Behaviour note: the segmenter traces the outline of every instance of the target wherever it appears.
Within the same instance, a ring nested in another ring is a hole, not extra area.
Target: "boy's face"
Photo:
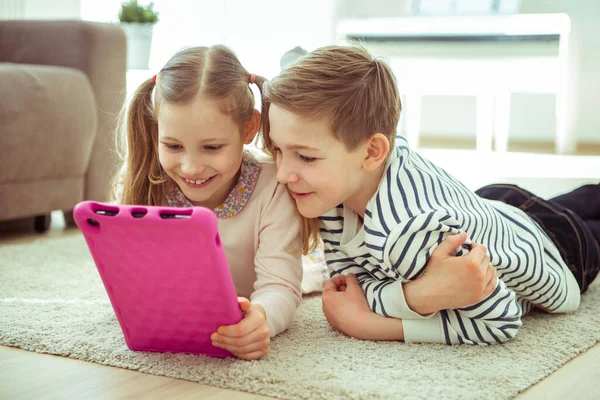
[[[158,115],[159,137],[158,151],[160,164],[169,177],[175,182],[192,204],[210,208],[214,208],[222,204],[237,181],[237,176],[241,165],[243,146],[246,136],[254,136],[256,131],[251,135],[241,134],[239,126],[228,116],[221,113],[216,103],[202,98],[186,105],[177,105],[162,103]]]
[[[278,170],[277,178],[282,183],[286,184],[296,202],[299,211],[304,217],[313,218],[320,216],[342,203],[348,203],[359,194],[364,175],[362,166],[365,158],[365,151],[360,145],[357,150],[349,152],[343,143],[335,138],[326,120],[311,120],[290,112],[276,105],[271,105],[269,111],[270,137],[276,147],[275,157]]]

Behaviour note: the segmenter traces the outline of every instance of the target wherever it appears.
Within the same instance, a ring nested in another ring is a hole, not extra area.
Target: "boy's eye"
[[[317,160],[317,158],[311,157],[307,157],[300,154],[299,153],[299,158],[304,162],[309,163],[313,162]]]
[[[225,146],[223,145],[208,145],[204,146],[204,149],[208,151],[217,151],[223,148]]]
[[[170,150],[179,150],[183,147],[182,146],[178,144],[174,144],[164,143],[165,146]]]

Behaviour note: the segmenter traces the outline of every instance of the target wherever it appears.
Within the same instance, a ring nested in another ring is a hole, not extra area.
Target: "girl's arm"
[[[254,262],[257,278],[251,298],[252,303],[262,306],[265,312],[270,332],[270,336],[274,336],[288,329],[292,324],[295,318],[296,311],[301,301],[302,264],[301,251],[300,223],[294,202],[284,185],[277,184],[272,199],[262,212],[259,230],[258,247]]]

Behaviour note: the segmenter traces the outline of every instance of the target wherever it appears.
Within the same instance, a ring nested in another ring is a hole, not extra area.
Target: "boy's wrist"
[[[421,315],[425,315],[433,313],[443,309],[440,305],[436,294],[432,292],[432,286],[428,279],[423,275],[417,279],[403,284],[403,289],[405,300],[411,310]]]
[[[404,341],[404,333],[402,320],[397,318],[385,317],[371,311],[370,320],[361,327],[368,332],[364,332],[359,339],[383,341]]]

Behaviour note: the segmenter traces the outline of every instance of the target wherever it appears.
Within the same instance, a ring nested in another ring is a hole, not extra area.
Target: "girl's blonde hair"
[[[389,66],[382,60],[372,57],[364,48],[358,47],[328,46],[313,51],[292,65],[271,81],[265,83],[263,90],[264,101],[263,120],[268,122],[268,109],[270,104],[274,104],[290,112],[315,120],[326,120],[335,138],[343,143],[348,151],[354,150],[377,132],[384,134],[393,146],[401,110],[400,98],[395,77]],[[303,250],[310,251],[318,244],[320,239],[318,219],[309,219],[302,217]],[[269,126],[267,122],[263,127],[263,144],[266,151],[274,156],[274,147],[269,135]]]
[[[225,46],[218,45],[211,47],[195,47],[184,49],[173,56],[154,78],[148,78],[135,92],[129,105],[122,108],[117,136],[117,144],[123,164],[119,174],[114,178],[114,187],[122,186],[122,194],[115,200],[123,204],[138,205],[161,205],[165,196],[165,184],[167,180],[162,171],[158,156],[158,128],[157,115],[163,102],[176,105],[187,105],[201,96],[218,102],[221,112],[231,117],[239,126],[241,132],[252,117],[255,106],[254,96],[249,86],[251,77],[261,92],[265,80],[262,76],[251,75],[242,65],[234,53]]]

